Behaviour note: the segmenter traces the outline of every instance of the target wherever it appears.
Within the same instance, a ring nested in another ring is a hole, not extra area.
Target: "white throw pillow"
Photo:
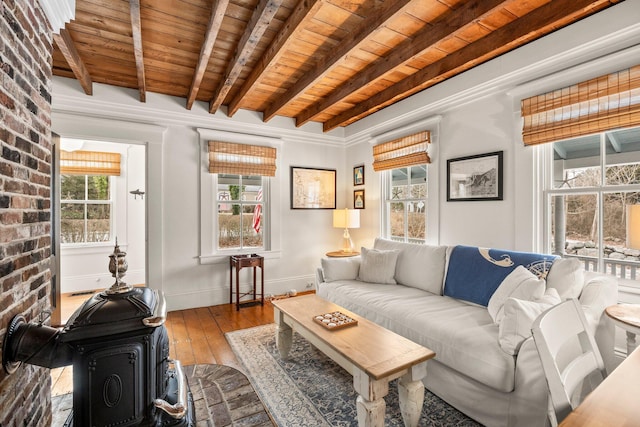
[[[371,283],[392,284],[397,284],[394,275],[397,260],[400,250],[383,250],[369,249],[361,247],[361,262],[358,280]]]
[[[339,280],[356,280],[358,276],[360,265],[360,257],[339,258],[321,258],[321,265],[325,282],[331,282]]]
[[[546,285],[544,279],[539,279],[524,266],[518,266],[504,279],[489,300],[487,308],[491,317],[495,323],[499,323],[503,314],[503,306],[507,299],[511,297],[523,300],[531,301],[542,297],[544,293]]]
[[[578,258],[561,258],[555,260],[552,265],[547,276],[547,287],[556,289],[562,300],[579,297],[584,284],[584,265]]]
[[[560,303],[561,299],[555,288],[548,288],[541,299],[534,301],[527,301],[514,298],[508,298],[504,305],[504,315],[499,325],[499,342],[502,349],[509,354],[514,355],[518,353],[520,347],[524,340],[531,336],[531,328],[534,321],[542,312],[551,307]]]

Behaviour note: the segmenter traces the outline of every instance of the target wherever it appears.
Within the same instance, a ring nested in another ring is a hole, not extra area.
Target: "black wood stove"
[[[117,246],[112,256],[117,266],[116,283],[109,289],[95,294],[75,312],[64,328],[58,329],[38,323],[27,323],[22,314],[13,318],[8,328],[3,345],[3,366],[8,373],[14,372],[22,362],[50,368],[73,365],[74,392],[73,397],[73,412],[66,425],[79,427],[120,426],[195,426],[195,416],[192,397],[180,363],[169,359],[169,339],[164,323],[166,316],[166,306],[163,294],[148,288],[134,288],[120,281],[124,269],[120,265],[124,256]]]

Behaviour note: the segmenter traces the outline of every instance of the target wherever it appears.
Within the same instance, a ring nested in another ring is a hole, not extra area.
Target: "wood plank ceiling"
[[[54,38],[53,75],[77,79],[86,93],[91,95],[93,82],[137,89],[142,103],[148,91],[184,98],[186,109],[191,109],[195,101],[206,102],[210,113],[221,111],[232,117],[239,109],[261,112],[265,122],[278,115],[294,118],[298,127],[310,121],[322,122],[325,131],[350,124],[387,106],[504,53],[608,7],[623,0],[255,0],[76,0],[76,17]]]

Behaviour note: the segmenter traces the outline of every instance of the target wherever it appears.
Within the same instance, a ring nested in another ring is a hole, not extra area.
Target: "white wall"
[[[282,139],[282,145],[278,151],[278,168],[275,179],[279,191],[275,203],[281,214],[278,219],[281,225],[279,231],[280,249],[277,253],[265,255],[265,294],[281,294],[291,289],[302,290],[314,282],[314,271],[324,253],[335,249],[340,241],[342,231],[331,227],[332,215],[329,210],[291,210],[289,206],[289,166],[302,166],[337,169],[338,208],[348,204],[344,190],[351,181],[351,170],[346,170],[343,129],[324,135],[319,124],[313,124],[297,129],[292,120],[275,119],[264,125],[253,113],[240,111],[232,120],[219,113],[211,116],[204,105],[198,102],[190,112],[184,108],[184,100],[150,93],[143,105],[137,100],[135,91],[95,84],[93,97],[85,96],[75,80],[54,77],[52,129],[62,136],[147,144],[147,179],[146,194],[149,249],[148,260],[148,285],[165,293],[169,310],[228,303],[229,266],[226,258],[216,263],[202,263],[200,257],[200,179],[201,175],[199,129],[222,130]],[[249,270],[243,270],[241,284],[246,289],[249,283]]]
[[[264,124],[257,113],[240,111],[230,119],[222,113],[208,114],[205,104],[197,102],[191,111],[184,109],[184,100],[150,93],[145,104],[138,103],[136,91],[94,84],[94,96],[87,97],[75,80],[54,78],[52,128],[56,130],[59,116],[77,117],[83,132],[107,137],[119,126],[136,127],[152,125],[158,128],[158,152],[148,168],[158,181],[148,180],[148,191],[157,193],[158,203],[148,209],[149,220],[157,224],[148,238],[155,238],[159,245],[150,245],[150,272],[156,275],[149,285],[163,290],[168,297],[169,310],[223,303],[227,301],[228,264],[224,263],[204,264],[200,262],[199,196],[198,128],[215,129],[281,138],[284,142],[278,153],[281,162],[276,178],[280,185],[281,246],[279,254],[266,259],[267,293],[281,293],[293,288],[300,290],[313,280],[313,272],[323,254],[336,248],[342,232],[332,228],[330,211],[298,211],[289,209],[289,166],[329,167],[338,169],[338,208],[352,206],[353,188],[351,175],[353,166],[365,163],[366,209],[361,212],[361,228],[351,232],[356,247],[371,245],[380,230],[379,177],[371,168],[371,141],[380,135],[437,115],[443,116],[438,125],[438,138],[429,177],[430,204],[427,217],[440,219],[430,225],[430,242],[448,244],[461,243],[536,251],[538,233],[535,215],[538,209],[533,177],[537,167],[535,149],[524,148],[518,138],[517,105],[515,98],[548,84],[552,90],[560,80],[546,82],[543,77],[576,66],[565,77],[581,80],[621,68],[624,60],[608,61],[600,68],[584,65],[613,52],[640,44],[640,0],[628,0],[604,11],[384,109],[345,128],[324,135],[319,124],[311,123],[297,129],[292,119],[278,117]],[[504,202],[446,202],[445,179],[446,159],[504,149]],[[526,86],[537,80],[544,81],[541,85]]]

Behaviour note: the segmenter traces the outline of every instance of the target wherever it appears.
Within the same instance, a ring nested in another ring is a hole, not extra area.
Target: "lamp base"
[[[354,246],[350,236],[347,228],[346,227],[343,236],[342,248],[341,251],[346,254],[351,254],[354,250]]]

